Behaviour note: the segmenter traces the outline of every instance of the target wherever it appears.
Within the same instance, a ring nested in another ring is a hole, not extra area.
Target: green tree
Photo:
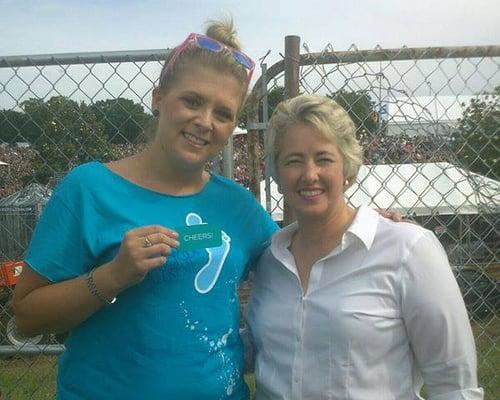
[[[374,135],[377,129],[377,115],[374,109],[374,105],[367,91],[358,91],[352,92],[342,89],[327,96],[334,100],[348,112],[357,129],[357,135],[358,139],[362,139],[368,136],[369,137]]]
[[[274,110],[279,103],[284,100],[284,87],[280,86],[276,86],[268,92],[267,96],[268,106],[268,118],[270,118]],[[248,102],[239,116],[238,123],[239,128],[246,128],[248,120],[248,113],[249,107]],[[263,111],[262,100],[259,104],[259,120],[263,120]]]
[[[327,96],[333,99],[341,105],[349,114],[353,120],[360,135],[363,131],[370,135],[374,134],[377,129],[377,121],[373,103],[367,91],[350,92],[342,89]],[[268,92],[268,114],[270,118],[276,106],[284,99],[284,87],[280,86],[276,86]],[[241,114],[238,122],[238,126],[245,128],[247,121],[248,103]],[[262,121],[262,102],[259,103],[259,117]]]
[[[110,158],[111,149],[106,137],[103,126],[99,123],[93,109],[83,102],[79,103],[62,96],[54,96],[46,102],[39,99],[31,99],[21,104],[33,125],[38,131],[38,136],[32,143],[38,154],[34,161],[33,168],[34,173],[32,178],[41,183],[48,183],[53,176],[63,174],[73,167],[91,159],[97,159],[106,160]]]
[[[27,116],[25,113],[12,110],[0,110],[0,142],[14,143],[15,142],[24,142],[29,140],[25,136],[24,128],[27,123]]]
[[[492,92],[480,94],[471,100],[458,122],[458,127],[454,137],[455,152],[463,165],[472,171],[498,180],[500,176],[500,87],[498,85]]]
[[[47,108],[43,99],[37,98],[32,98],[22,102],[21,106],[26,116],[26,123],[20,128],[22,136],[31,144],[35,144],[39,137],[41,137],[43,130],[42,126],[45,120],[49,119],[49,111]]]
[[[143,131],[151,122],[152,116],[144,112],[144,108],[141,104],[135,103],[132,100],[124,98],[117,98],[97,102],[91,106],[95,113],[99,122],[103,124],[105,133],[111,143],[137,143],[139,140]]]

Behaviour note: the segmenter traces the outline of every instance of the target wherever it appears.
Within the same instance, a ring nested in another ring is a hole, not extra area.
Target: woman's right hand
[[[165,264],[173,249],[179,246],[177,239],[178,234],[174,231],[158,225],[152,225],[137,228],[130,230],[126,233],[116,256],[108,265],[110,273],[115,283],[117,289],[121,291],[128,287],[141,282],[149,271]]]

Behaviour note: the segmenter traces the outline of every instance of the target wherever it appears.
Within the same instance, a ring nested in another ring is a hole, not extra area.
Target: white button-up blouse
[[[285,399],[418,400],[423,381],[429,400],[462,400],[483,399],[483,392],[477,385],[475,345],[463,300],[441,244],[431,232],[413,224],[392,222],[379,216],[374,210],[362,207],[337,248],[312,266],[307,293],[303,293],[293,255],[288,250],[293,232],[298,228],[296,222],[275,234],[270,247],[261,258],[256,269],[253,293],[246,311],[246,318],[253,335],[257,353],[255,375],[257,385],[256,399]]]

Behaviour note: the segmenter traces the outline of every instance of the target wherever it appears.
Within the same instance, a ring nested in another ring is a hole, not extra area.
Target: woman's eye
[[[231,121],[233,120],[233,116],[230,112],[224,111],[218,111],[217,113],[217,117],[222,121]]]
[[[285,165],[296,165],[300,163],[300,160],[296,159],[290,159],[285,162]]]
[[[197,107],[201,105],[201,100],[197,98],[193,97],[186,97],[182,99],[184,100],[184,102],[190,107]]]

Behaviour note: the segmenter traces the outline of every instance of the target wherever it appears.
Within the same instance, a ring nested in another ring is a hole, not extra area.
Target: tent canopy
[[[36,183],[32,183],[17,192],[9,196],[0,199],[0,208],[17,208],[32,207],[40,205],[44,206],[46,202],[47,202],[51,195],[51,190],[47,187],[43,185]]]
[[[346,197],[352,206],[357,207],[364,205],[374,208],[388,209],[399,212],[404,215],[429,215],[438,213],[442,215],[492,213],[500,213],[500,182],[474,173],[468,172],[449,163],[435,163],[363,165],[360,170],[355,184],[346,191]],[[283,220],[283,209],[282,196],[278,192],[276,184],[271,182],[271,209],[273,220]],[[261,204],[266,209],[265,182],[261,183]]]

